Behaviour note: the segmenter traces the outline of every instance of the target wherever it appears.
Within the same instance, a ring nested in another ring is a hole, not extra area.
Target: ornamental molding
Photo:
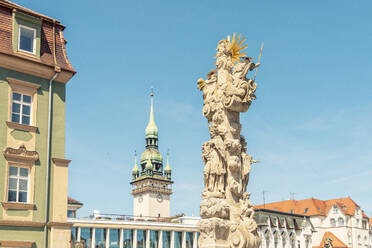
[[[4,209],[9,210],[7,209],[18,210],[34,210],[35,206],[35,204],[20,203],[16,202],[3,202],[1,203]]]
[[[32,241],[12,241],[4,240],[0,240],[0,246],[3,247],[12,247],[27,248],[31,248],[33,246],[34,242]]]
[[[162,188],[163,187],[148,186],[144,186],[142,187],[138,187],[132,190],[132,195],[136,195],[141,194],[147,192],[159,194],[170,195],[172,194],[172,189]]]
[[[37,92],[37,90],[42,86],[37,84],[36,84],[25,81],[8,77],[6,78],[10,86],[13,90],[16,90],[27,91],[33,94]]]
[[[28,151],[24,145],[22,145],[17,149],[8,147],[3,151],[4,157],[8,160],[18,160],[23,161],[34,162],[38,160],[39,158],[39,156],[37,152],[35,151]]]
[[[173,184],[173,181],[165,178],[166,177],[162,177],[146,176],[142,176],[133,180],[130,184],[134,185],[141,184],[145,182],[151,182],[149,183],[156,182],[161,182],[167,184]]]
[[[9,220],[0,220],[0,226],[13,226],[30,227],[44,227],[45,225],[45,223],[43,222],[27,221]],[[2,242],[1,240],[0,243]]]
[[[19,130],[23,131],[36,133],[36,132],[38,128],[36,126],[26,125],[18,123],[7,121],[6,123],[8,127],[9,128],[17,130]]]

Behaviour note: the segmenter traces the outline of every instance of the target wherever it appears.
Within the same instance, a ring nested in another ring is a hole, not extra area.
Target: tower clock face
[[[143,200],[143,197],[141,195],[138,199],[138,201],[140,204]]]
[[[160,194],[157,195],[157,200],[159,203],[163,201],[163,196]]]

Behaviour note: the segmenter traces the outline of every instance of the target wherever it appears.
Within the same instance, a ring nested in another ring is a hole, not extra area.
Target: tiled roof
[[[346,215],[355,215],[356,208],[360,208],[358,204],[357,204],[349,197],[345,198],[342,198],[327,200],[324,201],[313,198],[306,199],[297,201],[298,200],[290,200],[270,203],[263,205],[259,205],[255,206],[256,210],[261,208],[273,210],[290,213],[297,214],[301,214],[309,216],[313,216],[320,215],[325,216],[331,209],[336,204],[342,212]],[[364,218],[368,218],[363,211],[362,210],[362,214]]]
[[[82,205],[84,204],[70,197],[68,197],[68,204],[77,205]]]
[[[47,16],[41,14],[29,9],[17,4],[7,0],[0,0],[0,5],[1,5],[19,10],[25,13],[30,14],[34,16],[40,17],[42,18],[53,22],[54,21],[57,23],[59,23],[59,21]]]
[[[65,44],[66,42],[63,35],[63,30],[66,28],[60,22],[51,18],[38,13],[11,2],[10,1],[0,0],[0,53],[12,56],[51,67],[57,66],[64,70],[74,74],[76,73],[67,56]],[[20,12],[42,19],[41,29],[40,54],[40,58],[20,55],[13,51],[12,38],[13,29],[12,22],[12,14],[14,9]],[[54,42],[55,40],[55,58],[53,52]],[[53,23],[55,20],[55,25],[53,29]]]
[[[323,236],[322,240],[320,244],[320,246],[313,246],[313,248],[323,248],[324,246],[324,240],[329,237],[333,238],[332,239],[332,247],[335,248],[345,248],[349,247],[345,244],[336,236],[331,232],[325,232]]]

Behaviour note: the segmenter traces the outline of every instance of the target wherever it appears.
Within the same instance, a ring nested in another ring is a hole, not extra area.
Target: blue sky
[[[160,134],[160,151],[164,154],[170,149],[170,162],[173,169],[174,189],[170,212],[198,215],[202,182],[201,144],[209,139],[206,121],[201,114],[202,96],[196,88],[196,79],[203,77],[213,68],[215,48],[219,40],[234,32],[241,33],[247,40],[249,57],[257,57],[261,42],[265,43],[260,71],[257,77],[257,99],[248,112],[242,115],[243,133],[247,139],[249,153],[262,162],[253,167],[248,187],[254,204],[262,204],[262,191],[266,191],[266,202],[288,199],[293,192],[296,200],[311,197],[326,199],[351,196],[370,216],[372,212],[372,161],[371,157],[372,143],[372,64],[371,60],[372,28],[372,2],[367,0],[279,1],[141,1],[74,1],[18,0],[17,3],[62,21],[67,27],[64,34],[67,41],[68,56],[78,73],[67,85],[66,158],[71,159],[69,175],[69,195],[83,202],[85,206],[80,211],[80,216],[88,216],[94,208],[106,213],[132,214],[132,199],[129,186],[134,150],[141,154],[144,149],[144,131],[149,115],[149,87],[155,85],[155,112]]]

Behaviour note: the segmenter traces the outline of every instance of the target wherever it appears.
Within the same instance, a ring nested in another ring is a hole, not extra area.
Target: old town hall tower
[[[140,158],[140,166],[137,165],[137,159],[135,156],[135,164],[132,170],[132,180],[130,184],[132,185],[133,205],[133,216],[164,217],[170,217],[170,196],[172,193],[171,169],[169,163],[168,153],[167,156],[167,163],[163,172],[163,159],[161,154],[158,149],[158,128],[155,123],[154,115],[153,99],[154,95],[152,91],[151,96],[151,102],[149,122],[145,130],[146,147]]]

